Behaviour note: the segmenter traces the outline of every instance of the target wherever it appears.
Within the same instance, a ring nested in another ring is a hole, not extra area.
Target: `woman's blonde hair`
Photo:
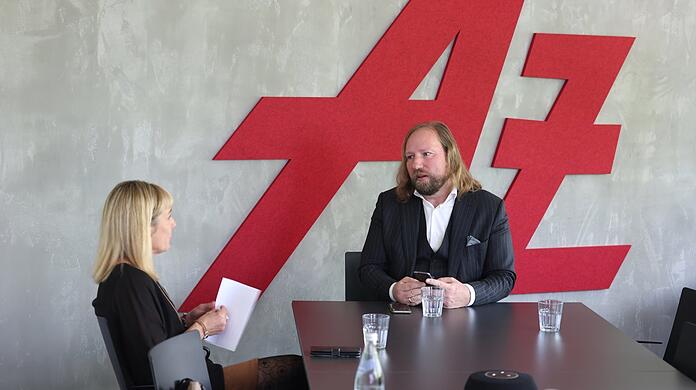
[[[475,179],[467,168],[463,161],[455,139],[447,125],[442,122],[436,121],[431,121],[418,124],[411,128],[408,132],[402,144],[402,160],[399,168],[397,172],[397,184],[396,191],[397,199],[402,202],[407,202],[413,193],[414,189],[407,169],[406,150],[406,145],[411,135],[418,130],[425,128],[435,131],[446,154],[448,169],[448,176],[452,181],[453,186],[458,189],[458,198],[468,192],[473,192],[482,188],[480,182]]]
[[[113,269],[117,264],[125,262],[145,272],[155,280],[159,280],[152,260],[152,245],[151,236],[152,230],[159,216],[170,209],[173,203],[172,196],[160,186],[142,181],[124,181],[115,186],[106,199],[102,213],[98,251],[93,274],[93,278],[96,283],[100,283],[107,279]]]

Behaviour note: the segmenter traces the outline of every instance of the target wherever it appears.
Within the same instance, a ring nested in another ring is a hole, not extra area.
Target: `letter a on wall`
[[[265,290],[359,161],[398,161],[393,151],[399,150],[405,131],[416,123],[435,119],[444,121],[452,128],[467,164],[472,159],[522,6],[522,0],[414,0],[408,3],[338,95],[332,98],[262,97],[214,158],[220,160],[282,159],[287,163],[215,260],[183,304],[184,311],[197,303],[214,299],[221,277],[228,277]],[[608,288],[630,246],[571,248],[525,249],[565,174],[610,173],[619,130],[619,125],[602,126],[592,124],[631,46],[633,38],[548,35],[536,35],[522,76],[568,79],[546,121],[535,123],[519,120],[507,120],[493,166],[516,168],[520,170],[506,198],[517,259],[518,282],[515,293]],[[450,42],[454,42],[435,100],[408,100]],[[534,131],[533,141],[520,142],[521,134]],[[312,191],[305,191],[307,181],[312,183]],[[593,271],[577,272],[587,267],[596,267]]]

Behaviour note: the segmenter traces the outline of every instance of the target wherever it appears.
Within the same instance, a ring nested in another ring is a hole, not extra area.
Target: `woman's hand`
[[[226,307],[222,305],[219,309],[211,310],[200,316],[189,329],[194,329],[199,331],[202,337],[213,335],[220,333],[224,330],[228,319],[228,313]]]
[[[190,326],[194,324],[196,320],[206,313],[210,311],[215,309],[215,301],[211,301],[213,302],[203,303],[198,305],[192,310],[184,315],[183,319],[186,326]]]

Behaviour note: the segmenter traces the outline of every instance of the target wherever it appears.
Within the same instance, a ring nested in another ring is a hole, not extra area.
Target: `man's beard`
[[[417,178],[418,174],[423,173],[417,170],[410,179],[411,185],[422,195],[426,196],[430,196],[434,194],[440,190],[447,180],[446,176],[435,176],[429,175],[427,181],[418,181]]]

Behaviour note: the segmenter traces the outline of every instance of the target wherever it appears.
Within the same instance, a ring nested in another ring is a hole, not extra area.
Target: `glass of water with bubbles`
[[[422,305],[423,317],[438,317],[442,316],[443,307],[444,299],[444,289],[440,287],[432,286],[421,287]]]
[[[538,301],[538,306],[539,326],[541,331],[546,332],[559,332],[561,322],[563,307],[563,302],[558,300],[550,299],[546,299]]]

